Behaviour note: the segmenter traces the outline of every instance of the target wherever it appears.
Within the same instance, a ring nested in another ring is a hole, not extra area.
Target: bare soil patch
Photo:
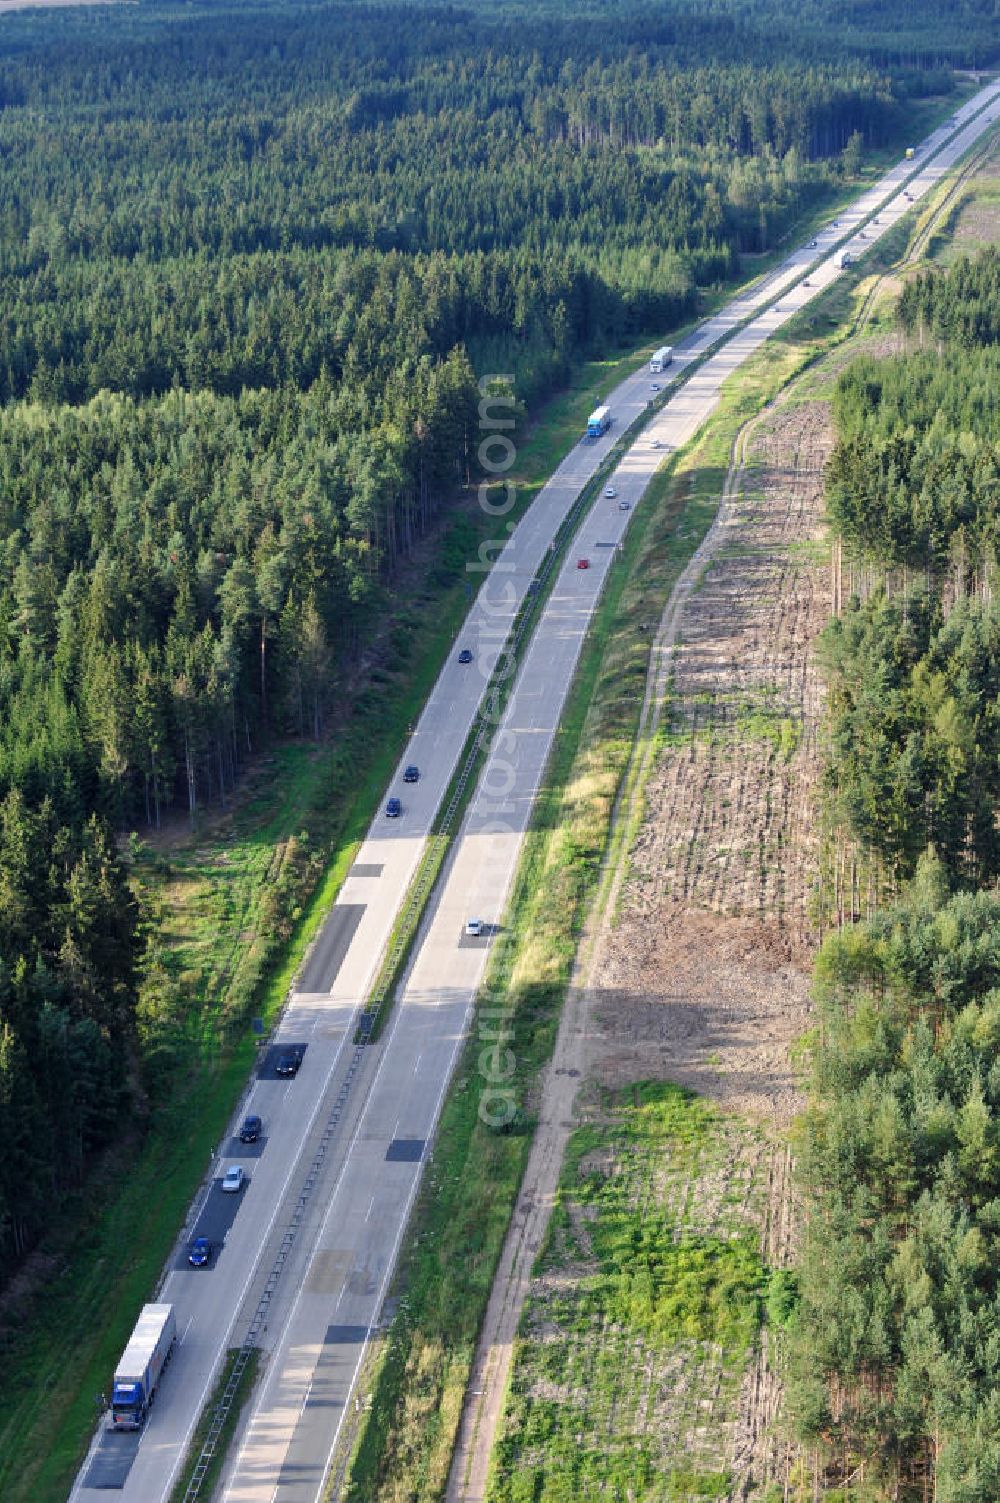
[[[829,565],[822,534],[822,470],[833,439],[825,402],[780,406],[755,432],[744,486],[729,497],[719,523],[717,546],[678,616],[671,658],[667,739],[646,789],[644,818],[633,845],[616,919],[603,933],[593,964],[595,1074],[608,1086],[657,1075],[690,1086],[743,1115],[784,1127],[801,1105],[788,1048],[808,1022],[809,961],[815,941],[810,911],[818,842],[812,819],[822,695],[812,647],[830,612]]]
[[[1000,240],[1000,201],[992,202],[977,199],[969,203],[961,210],[953,237],[954,244],[967,252],[983,244],[993,244]]]
[[[668,1079],[714,1099],[729,1110],[785,1126],[801,1103],[789,1057],[790,1046],[808,1023],[808,972],[791,959],[779,927],[741,918],[691,912],[678,902],[659,906],[654,926],[636,936],[632,948],[613,957],[616,986],[603,985],[595,994],[595,1069],[604,1084],[621,1085],[640,1079]]]

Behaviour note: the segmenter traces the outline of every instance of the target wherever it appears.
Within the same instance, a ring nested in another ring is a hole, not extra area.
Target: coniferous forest
[[[997,254],[992,249],[910,282],[897,309],[913,347],[892,359],[856,361],[840,379],[835,405],[839,441],[829,469],[828,502],[833,528],[868,582],[827,630],[823,651],[830,690],[828,792],[833,819],[876,880],[882,908],[828,937],[817,963],[818,1032],[812,1100],[799,1147],[809,1216],[790,1394],[802,1435],[820,1447],[833,1480],[867,1479],[880,1496],[968,1503],[1000,1497],[1000,1063],[1000,853],[996,813],[1000,791],[1000,610],[998,592]]]
[[[122,834],[224,801],[269,737],[323,735],[338,667],[362,646],[395,571],[474,474],[472,434],[481,375],[509,370],[528,406],[559,386],[582,357],[668,332],[698,310],[700,293],[734,278],[854,172],[867,151],[905,141],[911,102],[951,88],[951,66],[981,63],[995,44],[991,4],[888,5],[876,22],[806,6],[793,38],[778,7],[763,2],[696,14],[681,4],[616,6],[613,25],[566,5],[149,4],[3,17],[0,48],[0,878],[0,1266],[8,1270],[43,1229],[48,1209],[127,1120],[145,1060],[136,1004],[146,944],[142,908],[117,853]],[[955,870],[986,870],[996,858],[988,830],[964,839],[956,826],[989,794],[985,783],[966,806],[926,816],[951,832]],[[910,649],[923,657],[944,650],[927,634]]]

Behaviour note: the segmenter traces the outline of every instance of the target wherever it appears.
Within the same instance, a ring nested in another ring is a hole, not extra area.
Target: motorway
[[[439,1110],[488,960],[489,938],[467,939],[463,924],[474,915],[497,927],[582,643],[616,548],[667,448],[687,443],[715,407],[722,382],[838,275],[834,246],[862,253],[945,175],[1000,111],[1000,85],[991,85],[965,104],[956,119],[923,142],[914,161],[899,163],[810,245],[795,250],[758,286],[736,298],[676,348],[679,369],[725,340],[673,395],[623,457],[613,477],[619,500],[596,502],[555,582],[518,674],[500,728],[421,934],[386,1034],[360,1053],[352,1047],[353,1029],[510,623],[565,514],[615,442],[615,428],[598,443],[575,445],[515,530],[498,520],[497,537],[506,539],[406,747],[390,789],[404,802],[400,820],[375,819],[286,1008],[275,1045],[266,1050],[243,1105],[264,1118],[263,1144],[221,1146],[156,1296],[175,1304],[181,1341],[141,1437],[97,1435],[70,1498],[91,1503],[113,1491],[128,1503],[156,1503],[170,1494],[188,1442],[227,1347],[242,1342],[297,1205],[298,1229],[263,1330],[264,1374],[223,1494],[235,1502],[313,1503],[320,1493],[370,1331],[376,1325]],[[652,382],[642,369],[608,397],[619,432],[647,407]],[[187,1268],[183,1248],[196,1231],[211,1236],[217,1250],[207,1271]],[[244,1162],[250,1182],[240,1197],[222,1196],[217,1179],[232,1162]],[[297,1078],[283,1081],[274,1074],[275,1051],[295,1044],[303,1059]],[[422,770],[418,784],[403,785],[401,769],[411,763]],[[469,667],[456,662],[463,645],[475,654]],[[316,1173],[317,1144],[330,1144]]]

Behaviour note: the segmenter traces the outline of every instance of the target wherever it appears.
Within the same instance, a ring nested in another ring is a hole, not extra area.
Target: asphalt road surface
[[[298,1045],[303,1063],[294,1079],[280,1079],[267,1057],[242,1106],[264,1120],[265,1148],[226,1140],[206,1170],[205,1186],[156,1296],[176,1305],[180,1343],[141,1437],[97,1435],[70,1497],[83,1503],[107,1500],[109,1486],[127,1503],[155,1503],[169,1496],[190,1437],[227,1348],[242,1341],[296,1204],[305,1210],[264,1329],[265,1373],[223,1493],[232,1502],[301,1503],[318,1499],[370,1331],[377,1319],[441,1104],[488,958],[489,942],[463,936],[469,916],[500,925],[523,837],[584,637],[615,550],[667,448],[687,443],[716,405],[721,385],[769,336],[840,275],[833,249],[862,253],[913,205],[933,188],[1000,112],[1000,85],[991,85],[867,192],[811,245],[795,250],[758,287],[734,300],[675,349],[675,368],[655,379],[642,369],[608,398],[617,422],[603,440],[575,445],[514,532],[498,517],[496,538],[505,543],[414,730],[389,790],[404,806],[400,819],[376,818],[285,1012],[276,1045]],[[564,515],[623,429],[648,405],[654,380],[661,385],[720,340],[727,340],[676,393],[624,456],[612,479],[617,498],[598,501],[583,524],[546,604],[418,946],[385,1037],[358,1056],[351,1043],[354,1025],[512,618]],[[250,1178],[230,1214],[216,1182],[230,1162],[242,1162]],[[210,1267],[189,1269],[182,1248],[198,1233],[214,1237]],[[484,1082],[513,1063],[484,1038]],[[324,1132],[331,1143],[320,1172],[306,1176]],[[417,784],[403,784],[402,769],[412,763],[421,769]],[[456,662],[465,645],[475,654],[470,666]]]

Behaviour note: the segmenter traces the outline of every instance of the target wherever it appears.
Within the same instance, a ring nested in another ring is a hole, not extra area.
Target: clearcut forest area
[[[582,414],[615,360],[671,337],[964,97],[969,74],[1000,56],[993,0],[831,6],[735,3],[357,3],[140,3],[0,15],[0,1136],[0,1393],[42,1393],[56,1320],[72,1335],[66,1468],[87,1430],[91,1394],[127,1314],[152,1285],[250,1058],[250,1018],[274,1013],[322,892],[330,895],[465,599],[461,567],[476,543],[478,381],[500,372],[514,385],[521,432],[541,435],[532,483],[576,440],[559,395],[572,388]],[[830,732],[820,754],[818,679],[804,652],[821,625],[812,552],[820,498],[814,414],[793,443],[781,417],[755,451],[763,491],[746,491],[751,552],[718,555],[689,606],[691,642],[744,601],[723,654],[688,652],[654,800],[670,813],[642,836],[629,902],[719,905],[738,874],[751,923],[781,929],[752,997],[808,990],[803,959],[822,914],[811,905],[812,866],[834,861],[837,923],[860,922],[820,952],[823,1031],[800,1159],[812,1216],[803,1234],[799,1347],[788,1339],[798,1427],[834,1486],[937,1487],[940,1502],[991,1495],[992,1113],[987,939],[999,856],[994,672],[996,256],[908,282],[898,313],[906,353],[852,367],[837,386],[827,504],[848,579],[861,582],[819,641]],[[683,1040],[689,1063],[675,1078],[720,1099],[710,1111],[653,1090],[626,1200],[660,1184],[653,1160],[682,1139],[710,1170],[727,1154],[726,1100]],[[664,1210],[660,1231],[743,1237],[733,1290],[762,1277],[742,1217]],[[635,1071],[623,1054],[590,1127],[628,1141],[617,1090]],[[847,1317],[828,1262],[832,1248],[880,1304]],[[953,976],[903,944],[930,905]],[[558,1235],[606,1269],[571,1195]],[[930,1242],[969,1284],[939,1311]],[[759,1209],[771,1147],[732,1171]],[[128,1223],[127,1183],[156,1185],[158,1214]],[[697,829],[678,791],[681,765],[715,822]],[[741,1344],[745,1330],[712,1315],[696,1340]],[[930,1289],[916,1328],[904,1267]],[[784,831],[813,828],[821,832],[787,863]],[[745,585],[788,609],[761,624]],[[947,1376],[948,1413],[915,1373]],[[626,1053],[651,1044],[640,1007]],[[961,1490],[976,1445],[980,1494]],[[744,730],[751,753],[732,766],[733,737]],[[662,983],[653,953],[639,991]],[[773,495],[771,465],[794,472]],[[781,1127],[799,1099],[789,1082]]]

